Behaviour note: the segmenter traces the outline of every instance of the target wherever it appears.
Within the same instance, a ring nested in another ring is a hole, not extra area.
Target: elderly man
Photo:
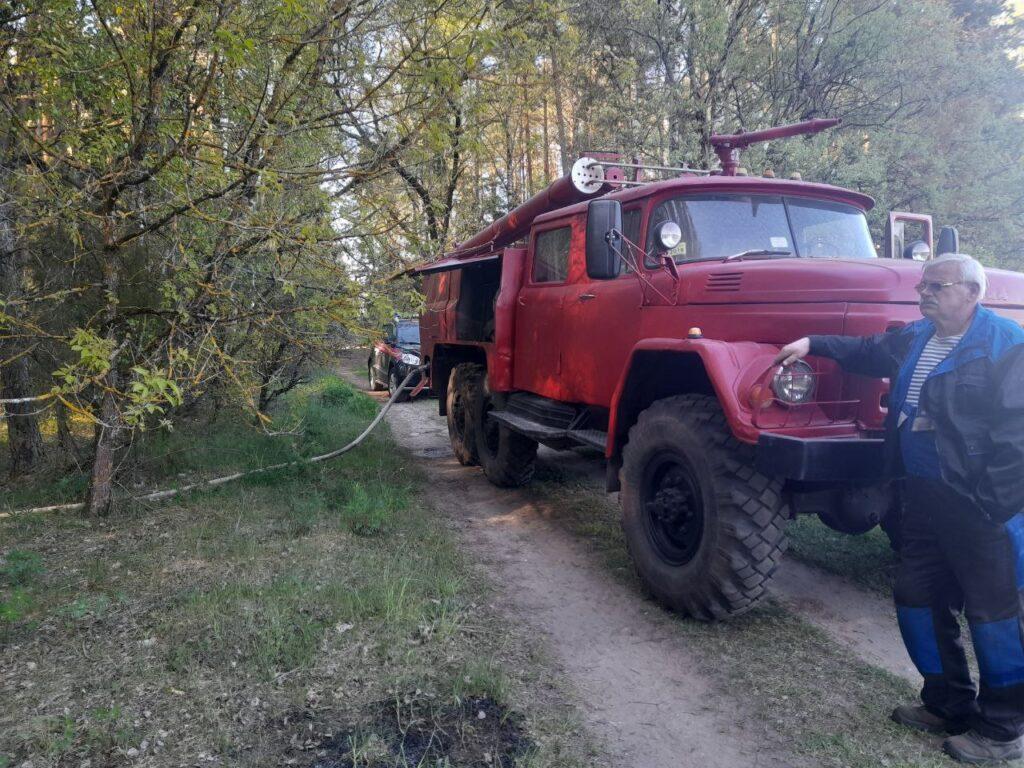
[[[897,723],[925,732],[950,735],[942,745],[949,755],[965,763],[992,763],[1021,757],[1024,728],[1024,663],[1022,591],[1024,587],[1024,330],[980,305],[988,282],[979,262],[963,254],[947,254],[927,263],[917,288],[922,320],[873,337],[811,336],[784,346],[776,361],[786,365],[809,354],[833,358],[847,371],[891,380],[886,446],[890,471],[903,479],[902,551],[894,592],[900,629],[909,654],[923,678],[922,706],[900,705],[891,715]],[[957,617],[965,611],[980,668],[980,694],[971,679]]]

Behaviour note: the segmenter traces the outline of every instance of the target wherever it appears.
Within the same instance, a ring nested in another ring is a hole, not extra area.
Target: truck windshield
[[[648,266],[654,266],[653,235],[656,226],[666,220],[676,221],[682,231],[681,243],[670,252],[677,263],[695,260],[720,259],[748,251],[779,251],[779,255],[816,258],[877,258],[863,212],[851,205],[803,198],[765,195],[706,194],[667,199],[657,205],[650,219],[647,242]]]

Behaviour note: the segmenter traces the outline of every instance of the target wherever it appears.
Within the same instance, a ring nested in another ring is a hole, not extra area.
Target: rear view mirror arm
[[[617,256],[632,269],[634,274],[641,284],[642,292],[642,305],[646,303],[646,288],[649,288],[666,302],[673,305],[678,302],[678,273],[674,271],[675,279],[675,287],[672,298],[668,297],[657,288],[644,274],[633,254],[640,250],[637,246],[620,233],[616,233],[619,241],[625,244],[625,250],[613,245]],[[630,253],[628,258],[625,252]],[[612,231],[608,236],[611,237]]]

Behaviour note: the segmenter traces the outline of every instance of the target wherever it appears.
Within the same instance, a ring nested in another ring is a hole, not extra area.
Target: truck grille
[[[706,282],[706,290],[720,292],[732,292],[740,290],[743,272],[732,272],[730,273],[719,273],[709,275]]]

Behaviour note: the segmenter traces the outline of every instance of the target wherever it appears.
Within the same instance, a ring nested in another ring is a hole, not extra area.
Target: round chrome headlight
[[[658,245],[665,251],[672,251],[682,241],[682,231],[679,225],[675,221],[668,220],[659,224],[656,230],[656,237]]]
[[[809,402],[814,395],[815,381],[812,367],[803,361],[797,361],[788,366],[781,368],[772,379],[772,389],[777,398],[786,404],[801,404]]]
[[[401,361],[406,364],[411,365],[419,365],[420,359],[417,355],[409,353],[401,353]]]

